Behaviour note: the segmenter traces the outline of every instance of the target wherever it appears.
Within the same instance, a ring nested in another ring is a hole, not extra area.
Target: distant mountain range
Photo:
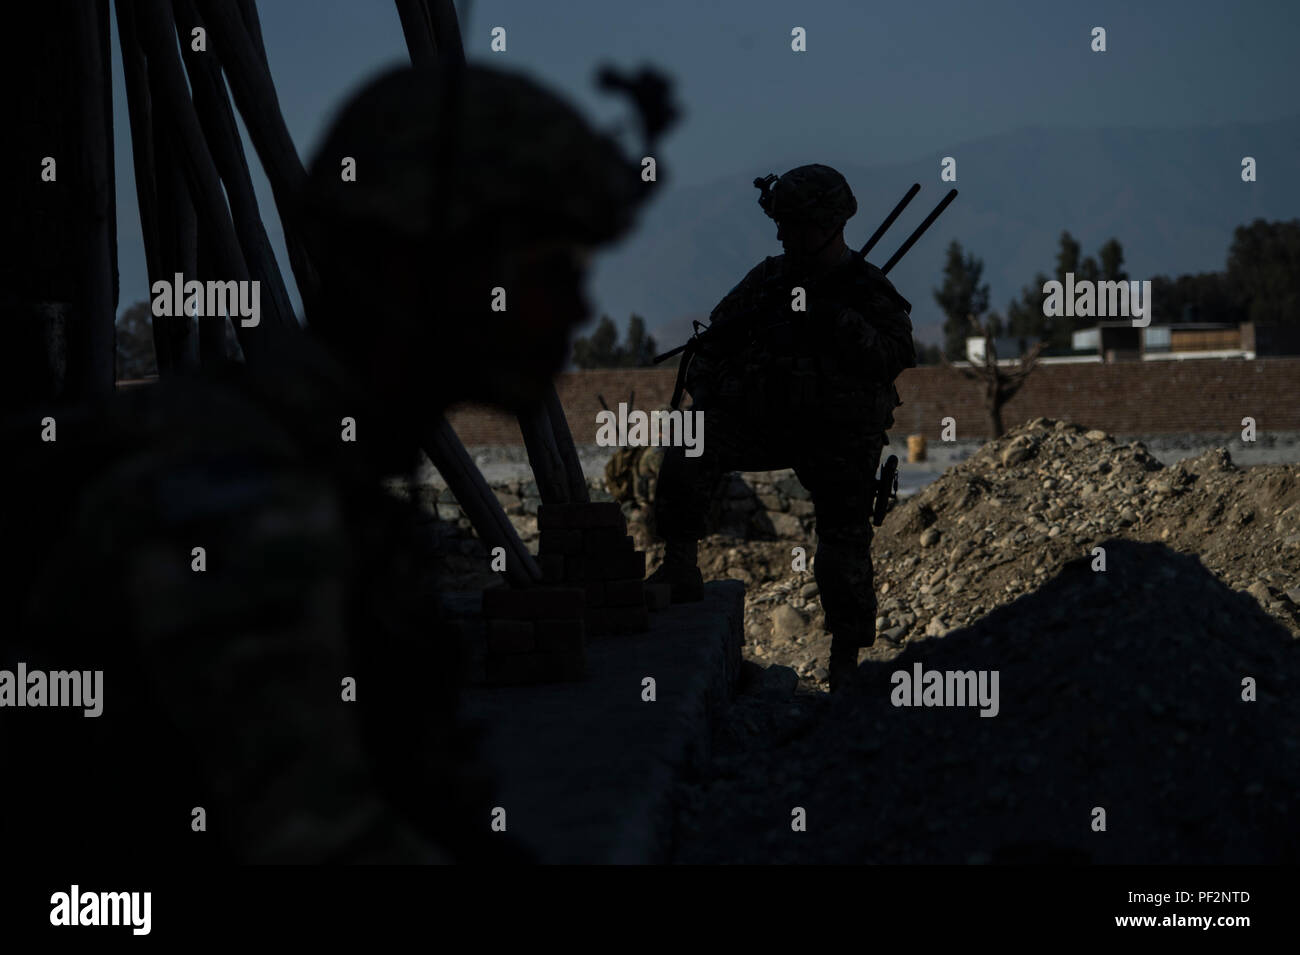
[[[1168,130],[1133,128],[1091,130],[1026,128],[951,147],[913,161],[875,166],[850,162],[839,156],[812,155],[737,170],[735,176],[716,183],[669,189],[650,208],[633,238],[600,259],[590,288],[597,313],[606,312],[622,327],[632,311],[643,315],[652,334],[666,348],[685,339],[692,318],[704,319],[715,303],[763,256],[780,253],[774,226],[758,209],[752,178],[807,162],[825,162],[845,173],[859,201],[859,212],[845,230],[850,244],[859,248],[913,181],[923,189],[869,258],[881,265],[952,185],[961,195],[889,276],[913,305],[913,325],[922,341],[939,342],[943,317],[931,294],[940,281],[945,247],[953,239],[984,261],[994,309],[1001,311],[1039,271],[1053,271],[1059,233],[1068,229],[1091,255],[1112,235],[1124,245],[1126,267],[1133,279],[1223,269],[1234,227],[1258,219],[1300,218],[1300,116],[1276,122]],[[947,154],[957,158],[957,182],[939,181],[940,159]],[[1240,177],[1242,156],[1257,159],[1257,182],[1244,184]]]

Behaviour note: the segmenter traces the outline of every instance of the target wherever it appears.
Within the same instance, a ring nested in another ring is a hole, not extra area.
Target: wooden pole
[[[189,93],[184,72],[176,52],[176,32],[170,4],[164,0],[137,0],[137,25],[148,60],[151,77],[157,72],[158,82],[154,90],[154,100],[164,112],[171,132],[177,141],[186,181],[202,227],[211,241],[213,260],[225,280],[250,281],[249,273],[224,196],[219,175],[208,148]],[[274,325],[266,323],[247,328],[235,320],[235,328],[246,358],[253,362],[267,352]]]
[[[115,324],[117,300],[116,231],[112,147],[111,75],[108,57],[108,0],[72,4],[80,96],[79,159],[81,214],[85,219],[81,255],[79,334],[74,338],[73,373],[74,393],[83,397],[104,397],[112,393],[115,382]]]
[[[444,416],[438,414],[431,423],[421,445],[446,481],[458,503],[487,547],[503,546],[506,553],[506,578],[515,587],[528,587],[541,582],[542,574],[539,566],[523,544],[496,497]]]
[[[590,494],[581,463],[563,407],[554,385],[551,384],[544,399],[545,406],[551,428],[564,468],[568,484],[568,501],[575,503],[586,503],[590,501]]]
[[[134,3],[123,0],[115,5],[126,93],[137,197],[148,277],[151,289],[154,282],[164,277],[156,179],[157,171],[155,138],[153,132],[153,109],[146,59],[139,41]],[[160,376],[168,376],[174,371],[172,356],[174,350],[170,339],[173,329],[168,323],[153,321],[152,326],[155,354]]]
[[[411,61],[414,66],[430,66],[438,61],[438,47],[434,37],[433,26],[428,8],[423,0],[396,0],[396,5]]]
[[[196,52],[184,40],[195,28],[204,26],[193,0],[175,0],[177,22],[182,40],[181,49],[190,82],[194,105],[208,145],[225,187],[236,233],[251,276],[261,283],[263,319],[283,328],[297,329],[298,325],[283,278],[261,218],[252,181],[232,108],[227,97],[219,63],[214,52]]]
[[[227,359],[226,323],[232,319],[225,316],[201,316],[198,322],[198,345],[199,363],[204,366],[219,364]],[[200,233],[197,236],[197,257],[196,273],[202,281],[219,278],[219,271],[213,260],[210,242],[204,234]]]
[[[283,118],[263,46],[253,40],[240,9],[226,0],[200,0],[199,9],[223,66],[233,97],[272,189],[284,233],[289,260],[307,313],[319,293],[319,280],[302,240],[296,214],[296,203],[306,182],[306,173]],[[256,23],[255,10],[251,22]]]
[[[532,471],[543,504],[548,506],[570,502],[570,489],[564,461],[557,445],[546,407],[542,405],[529,413],[519,415],[518,420]]]
[[[198,219],[182,169],[183,159],[173,129],[161,127],[155,140],[155,157],[158,174],[158,218],[162,245],[160,253],[161,277],[171,282],[179,271],[187,280],[198,278]],[[197,324],[189,315],[174,315],[170,317],[153,317],[153,326],[167,329],[166,344],[169,349],[168,362],[172,371],[191,370],[199,365],[199,351],[196,336]]]
[[[460,65],[465,63],[461,32],[453,0],[427,0],[429,17],[436,49],[445,60]]]
[[[260,57],[263,63],[267,65],[269,72],[269,63],[265,50],[259,18],[256,7],[256,0],[238,0],[238,5],[244,27]]]

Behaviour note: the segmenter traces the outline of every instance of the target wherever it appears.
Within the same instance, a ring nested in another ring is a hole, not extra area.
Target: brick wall
[[[1117,434],[1149,434],[1191,432],[1226,433],[1240,431],[1242,418],[1251,415],[1260,431],[1300,431],[1300,358],[1272,358],[1253,360],[1230,359],[1042,365],[1003,410],[1003,420],[1008,427],[1038,416],[1066,419]],[[896,410],[896,434],[919,433],[937,440],[944,416],[956,418],[958,439],[988,436],[979,386],[942,367],[928,366],[906,370],[896,382],[904,404]],[[567,373],[557,378],[557,389],[577,444],[594,444],[599,393],[613,409],[635,391],[635,408],[652,409],[669,402],[675,373],[668,369],[619,369]],[[452,411],[451,422],[466,445],[523,444],[515,419],[477,407],[463,406]]]
[[[669,405],[675,380],[675,370],[653,368],[649,369],[604,369],[561,374],[556,381],[556,388],[576,444],[595,444],[596,416],[602,409],[597,396],[602,394],[611,410],[617,411],[617,405],[634,395],[634,408],[649,410]],[[469,405],[454,408],[447,417],[465,445],[523,445],[522,437],[515,419],[482,407]]]

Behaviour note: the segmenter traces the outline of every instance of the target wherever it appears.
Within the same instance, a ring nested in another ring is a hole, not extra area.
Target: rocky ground
[[[1165,467],[1138,442],[1124,444],[1065,422],[1038,419],[985,446],[890,512],[874,543],[880,638],[862,657],[862,687],[832,699],[823,692],[829,646],[812,573],[791,571],[791,541],[744,542],[712,537],[701,549],[706,577],[735,577],[747,583],[747,687],[718,735],[713,775],[682,789],[680,861],[1295,861],[1300,845],[1293,813],[1300,791],[1300,708],[1295,693],[1300,674],[1300,465],[1265,465],[1240,470],[1221,448]],[[1005,702],[997,719],[945,708],[896,708],[890,704],[889,674],[922,659],[927,667],[999,669]],[[1123,830],[1108,841],[1091,831],[1088,813],[1097,806],[1118,812]],[[818,834],[790,832],[793,805],[823,820]],[[1258,680],[1258,702],[1242,702],[1242,679]]]
[[[1040,418],[987,445],[889,512],[873,544],[881,639],[863,658],[887,657],[908,641],[944,634],[1038,588],[1070,560],[1087,554],[1108,538],[1161,542],[1174,550],[1199,557],[1207,569],[1232,589],[1248,592],[1293,635],[1300,635],[1300,464],[1235,468],[1227,451],[1216,449],[1165,468],[1139,443],[1119,444],[1103,433]],[[803,690],[824,689],[829,642],[812,573],[792,572],[792,546],[813,547],[809,540],[743,542],[717,535],[702,543],[701,562],[706,578],[736,578],[747,584],[746,657],[761,664],[795,668]],[[659,559],[660,547],[642,536],[652,567]],[[1107,554],[1108,573],[1128,572]]]
[[[1150,447],[1063,422],[1039,418],[988,444],[936,448],[910,481],[921,489],[892,508],[874,542],[879,638],[861,657],[860,685],[833,698],[825,691],[829,645],[813,573],[792,569],[792,547],[816,548],[797,520],[770,521],[788,539],[748,540],[717,535],[701,543],[701,563],[707,579],[740,579],[747,585],[743,689],[717,732],[708,773],[679,787],[675,855],[680,862],[1297,862],[1300,851],[1300,517],[1300,442],[1278,439],[1206,449],[1200,436],[1163,436]],[[895,707],[891,700],[893,674],[919,663],[926,669],[998,671],[1002,702],[994,719],[960,707]],[[526,542],[536,541],[536,493],[523,475],[498,495]],[[480,542],[459,540],[461,569],[474,587],[486,579]],[[478,462],[495,479],[520,470],[521,453],[494,450]],[[654,568],[662,552],[629,504],[630,528]],[[597,481],[604,457],[586,448],[583,468]],[[433,489],[437,510],[457,517],[450,493]],[[790,829],[794,809],[806,812],[807,832]],[[1106,813],[1106,831],[1094,831],[1098,809]]]
[[[1094,573],[1087,558],[1073,561],[1044,586],[943,637],[909,641],[894,657],[864,661],[857,686],[837,695],[795,694],[793,672],[781,666],[751,669],[750,682],[719,729],[707,773],[679,786],[675,861],[705,863],[1289,863],[1300,861],[1300,707],[1296,695],[1300,674],[1294,638],[1246,595],[1229,590],[1195,559],[1158,544],[1109,540],[1108,553],[1133,569],[1126,573]],[[918,663],[927,671],[998,671],[998,715],[984,719],[976,708],[894,706],[894,671],[911,672]],[[793,832],[792,821],[801,809],[807,829]]]

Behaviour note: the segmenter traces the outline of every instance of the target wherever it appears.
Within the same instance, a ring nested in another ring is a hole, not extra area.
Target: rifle
[[[886,514],[890,501],[896,498],[898,485],[898,457],[891,454],[882,466],[880,476],[874,482],[872,524],[880,527]]]
[[[721,344],[753,330],[741,323],[733,321],[722,325],[705,326],[697,320],[693,322],[693,336],[684,344],[655,357],[654,363],[658,364],[679,354],[684,354],[679,364],[671,404],[672,409],[678,408],[684,389],[686,369],[693,355],[702,347],[712,343]],[[952,188],[904,242],[881,270],[886,275],[912,247],[957,196],[957,190]],[[914,183],[855,256],[863,260],[897,219],[921,188],[919,183]],[[760,301],[767,296],[764,292],[757,297]],[[731,331],[725,330],[730,325]]]

